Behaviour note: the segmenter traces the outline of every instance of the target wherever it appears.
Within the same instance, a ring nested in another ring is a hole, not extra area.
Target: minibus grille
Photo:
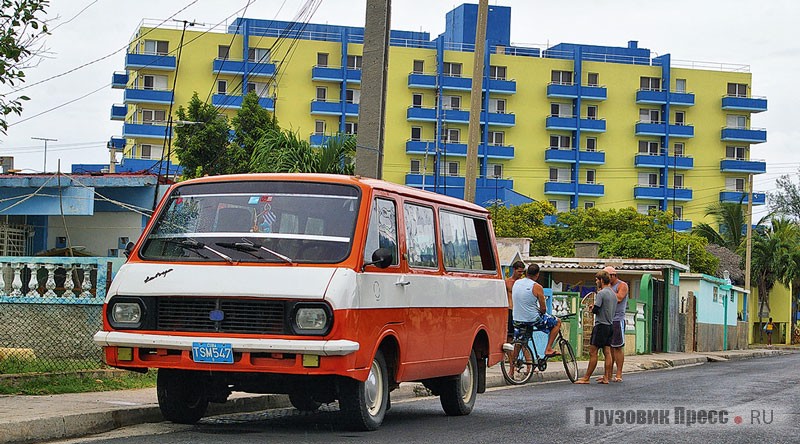
[[[171,297],[158,298],[157,321],[157,331],[168,331],[207,332],[257,334],[283,334],[287,332],[285,325],[285,303],[281,301],[245,299]],[[211,316],[213,311],[217,316]],[[211,320],[221,318],[221,320]]]

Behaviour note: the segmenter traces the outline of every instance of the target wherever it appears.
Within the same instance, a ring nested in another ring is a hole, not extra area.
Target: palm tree
[[[711,243],[725,247],[732,251],[736,251],[741,244],[744,238],[743,232],[745,227],[745,216],[742,205],[733,203],[715,203],[708,207],[706,211],[706,216],[712,216],[719,229],[719,231],[707,223],[701,223],[692,229],[693,233],[705,238]]]
[[[256,143],[250,161],[250,172],[290,172],[344,174],[351,176],[354,172],[353,160],[356,148],[356,140],[353,136],[341,134],[329,137],[321,147],[313,147],[306,141],[299,138],[296,132],[277,128],[268,132]]]

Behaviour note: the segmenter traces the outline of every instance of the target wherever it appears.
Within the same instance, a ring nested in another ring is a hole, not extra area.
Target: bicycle
[[[530,334],[525,335],[516,327],[515,333],[511,344],[514,348],[512,354],[514,358],[510,359],[508,353],[501,362],[501,368],[504,379],[510,385],[521,385],[529,382],[533,375],[535,369],[546,371],[548,361],[546,356],[539,357],[535,342],[532,338],[532,332],[541,330],[534,328]],[[562,332],[559,330],[554,343],[558,346],[561,353],[561,358],[568,377],[573,384],[578,377],[578,369],[576,357],[573,348],[567,339],[563,337]],[[559,317],[563,321],[575,317],[575,312]],[[513,360],[513,366],[508,362]]]

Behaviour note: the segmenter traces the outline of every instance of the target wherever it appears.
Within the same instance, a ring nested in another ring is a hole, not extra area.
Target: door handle
[[[395,284],[395,285],[400,286],[406,286],[411,284],[412,283],[408,281],[398,280]]]

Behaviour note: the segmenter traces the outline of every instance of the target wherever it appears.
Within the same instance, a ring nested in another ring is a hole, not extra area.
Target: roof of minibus
[[[487,209],[478,205],[457,198],[422,190],[377,179],[363,177],[331,174],[303,173],[255,173],[251,174],[244,174],[209,176],[180,182],[177,186],[199,183],[239,181],[277,180],[288,181],[327,182],[333,183],[350,184],[365,188],[378,189],[406,196],[413,197],[483,213],[488,213]]]

